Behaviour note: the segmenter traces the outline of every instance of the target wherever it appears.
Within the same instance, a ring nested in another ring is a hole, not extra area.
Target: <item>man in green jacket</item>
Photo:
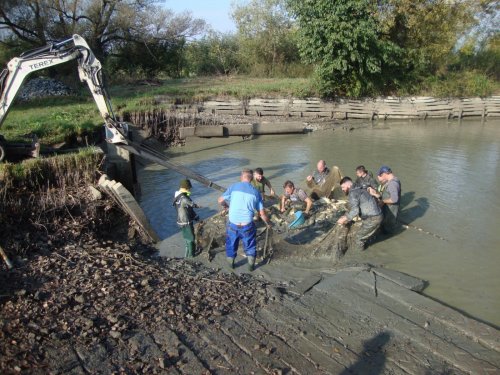
[[[199,216],[195,213],[194,208],[199,208],[199,206],[192,201],[190,197],[192,186],[190,180],[186,179],[180,181],[179,190],[175,192],[173,204],[177,211],[177,223],[181,229],[183,237],[185,241],[186,247],[185,257],[190,258],[194,257],[195,246],[194,225],[194,221],[199,220]]]

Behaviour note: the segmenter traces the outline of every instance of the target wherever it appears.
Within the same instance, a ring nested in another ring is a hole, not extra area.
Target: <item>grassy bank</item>
[[[64,190],[77,188],[78,186],[94,184],[98,176],[98,171],[101,165],[103,158],[103,153],[97,153],[91,148],[86,148],[77,153],[62,155],[55,157],[32,159],[25,160],[19,163],[4,163],[0,164],[0,202],[4,203],[13,197],[23,193],[50,196],[54,189],[60,189]],[[54,200],[58,197],[62,199],[68,199],[60,195],[60,191],[55,193]]]
[[[169,107],[170,103],[188,103],[199,102],[216,97],[221,98],[281,97],[313,97],[318,95],[311,80],[306,78],[256,78],[241,76],[233,77],[215,77],[180,79],[170,79],[156,82],[134,81],[109,84],[109,91],[116,114],[126,111],[149,110],[154,107]],[[81,86],[80,93],[72,97],[40,99],[29,103],[14,103],[0,131],[9,141],[22,140],[25,135],[34,133],[46,144],[55,144],[99,129],[103,121],[93,100],[86,87]],[[419,92],[423,95],[440,97],[459,96],[486,96],[500,92],[500,84],[484,76],[473,74],[467,76],[451,76],[433,79],[423,82]],[[394,94],[409,95],[409,91]],[[161,96],[161,101],[156,100]]]

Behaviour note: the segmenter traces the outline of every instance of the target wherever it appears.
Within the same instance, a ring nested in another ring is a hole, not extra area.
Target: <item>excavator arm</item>
[[[192,178],[209,187],[223,192],[225,189],[193,171],[170,161],[162,154],[144,145],[135,143],[128,139],[128,124],[117,121],[113,113],[110,100],[102,80],[102,69],[101,64],[95,56],[84,39],[80,36],[75,34],[72,38],[30,51],[10,60],[7,67],[0,75],[0,128],[25,78],[31,73],[43,69],[65,63],[77,59],[79,75],[82,82],[86,82],[105,122],[106,134],[106,140],[125,150],[174,170],[183,175]],[[1,144],[2,139],[0,135],[0,152],[4,152]]]
[[[106,132],[106,140],[111,143],[127,144],[128,125],[117,121],[112,110],[111,103],[102,79],[102,66],[89,47],[86,41],[80,36],[75,34],[72,38],[30,51],[10,60],[7,66],[0,75],[0,126],[1,126],[21,86],[28,75],[36,71],[68,62],[77,59],[80,81],[86,82],[98,107],[99,111],[105,122]]]

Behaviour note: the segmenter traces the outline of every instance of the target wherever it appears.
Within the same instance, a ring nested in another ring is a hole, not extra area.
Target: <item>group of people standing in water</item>
[[[344,225],[359,217],[362,225],[356,234],[355,250],[362,250],[380,229],[386,233],[392,233],[396,230],[401,196],[401,183],[389,166],[384,165],[379,168],[376,178],[361,165],[356,168],[356,180],[344,176],[338,167],[328,168],[324,160],[319,160],[315,172],[305,178],[310,193],[296,186],[292,181],[288,180],[283,184],[283,193],[280,198],[280,211],[284,212],[292,205],[301,205],[305,215],[311,214],[314,201],[323,197],[337,199],[348,197],[349,211],[338,219],[337,223]],[[244,169],[241,173],[239,182],[232,185],[219,197],[218,201],[228,212],[228,222],[226,228],[226,258],[233,269],[239,242],[243,243],[250,272],[254,269],[256,253],[256,227],[254,218],[255,214],[270,228],[271,224],[266,214],[263,202],[267,186],[272,197],[276,195],[270,181],[265,177],[261,167],[254,170]],[[189,180],[182,180],[179,189],[175,194],[173,204],[177,210],[177,223],[181,228],[186,245],[186,257],[194,256],[195,244],[193,223],[198,218],[194,210],[197,206],[190,198],[191,184]]]

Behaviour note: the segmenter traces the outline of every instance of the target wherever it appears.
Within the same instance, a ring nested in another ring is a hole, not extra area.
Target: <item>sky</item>
[[[203,19],[215,30],[221,32],[233,32],[237,30],[234,23],[230,17],[231,3],[235,0],[168,0],[164,0],[164,6],[172,10],[176,13],[179,13],[185,11],[190,11],[194,17]]]

